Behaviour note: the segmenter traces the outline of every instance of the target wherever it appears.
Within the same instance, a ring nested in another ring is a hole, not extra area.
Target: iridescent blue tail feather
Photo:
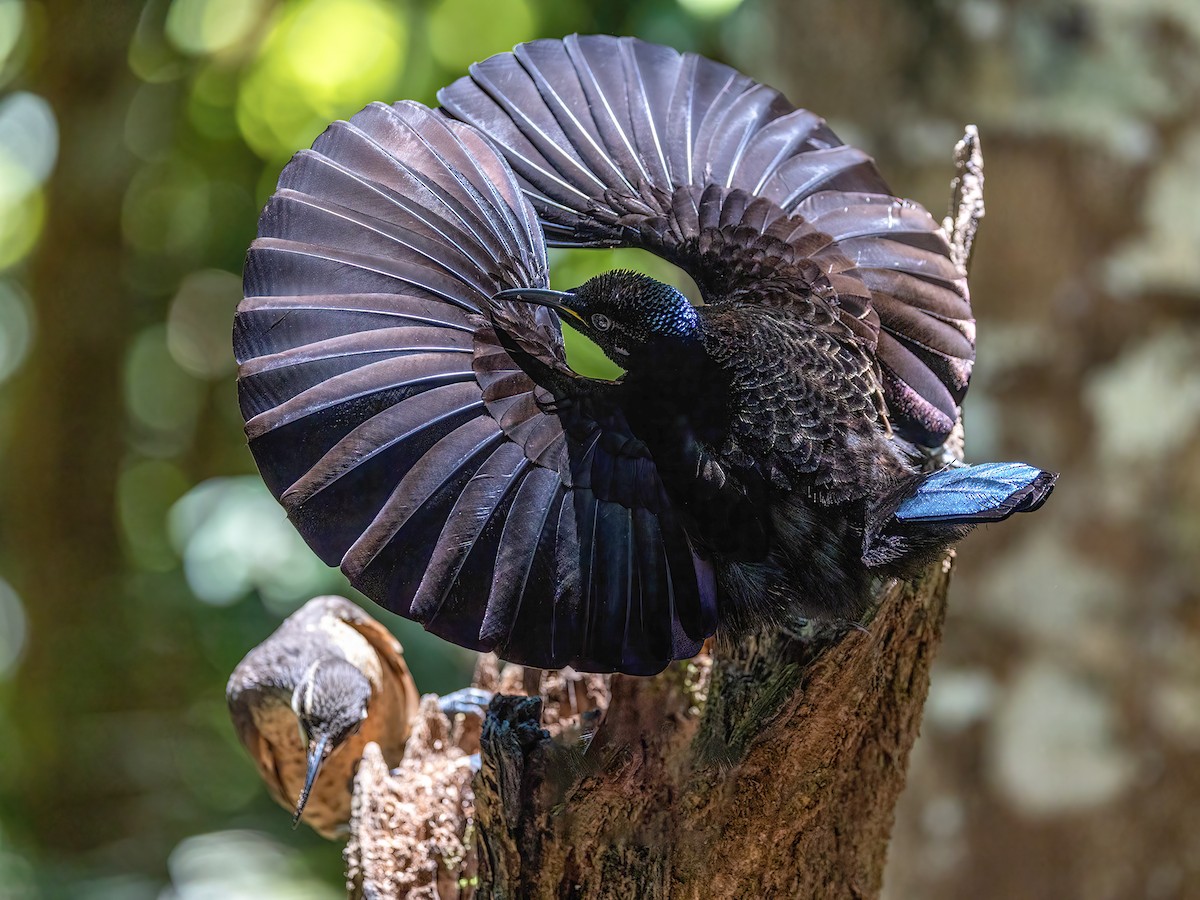
[[[1058,475],[1023,463],[987,463],[945,469],[898,486],[897,490],[874,505],[863,541],[863,563],[885,575],[904,575],[912,573],[978,525],[1001,521],[1016,513],[1034,511],[1042,506],[1053,490]]]
[[[1028,512],[1040,508],[1052,492],[1057,475],[1023,463],[1005,462],[946,469],[930,475],[918,484],[915,492],[901,501],[893,516],[898,522],[951,523],[974,524],[1000,521],[1017,512]]]

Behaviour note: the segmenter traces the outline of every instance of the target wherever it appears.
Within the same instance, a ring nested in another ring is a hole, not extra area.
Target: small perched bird
[[[440,111],[409,102],[373,106],[329,129],[285,168],[249,252],[234,337],[246,434],[264,478],[308,543],[371,598],[450,640],[532,666],[648,674],[696,653],[706,637],[805,618],[857,621],[873,579],[904,576],[977,525],[1041,506],[1057,476],[1018,462],[923,472],[954,428],[973,364],[975,328],[965,280],[936,221],[917,204],[894,197],[868,155],[841,142],[820,118],[724,65],[629,38],[574,36],[533,42],[488,59],[439,94]],[[609,272],[566,292],[548,289],[546,242],[564,247],[642,247],[687,270],[704,296],[698,307],[669,285],[629,271]],[[563,322],[592,339],[626,374],[614,381],[582,377],[565,360]]]
[[[378,743],[390,767],[399,764],[420,699],[398,643],[386,628],[344,597],[321,596],[307,602],[262,643],[249,652],[233,672],[227,685],[227,700],[238,736],[253,758],[274,800],[294,813],[294,824],[302,819],[326,838],[344,835],[350,818],[353,776],[367,741]]]

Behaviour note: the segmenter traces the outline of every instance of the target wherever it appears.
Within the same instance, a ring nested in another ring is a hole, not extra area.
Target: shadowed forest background
[[[724,60],[828,118],[841,137],[872,152],[895,191],[944,214],[953,146],[968,121],[979,125],[986,162],[986,212],[971,277],[980,355],[965,412],[968,460],[1025,459],[1064,474],[1043,512],[973,536],[961,545],[945,636],[893,841],[884,894],[891,900],[971,898],[1200,898],[1200,5],[1193,0],[841,0],[643,0],[590,4],[580,0],[112,0],[0,0],[0,818],[0,898],[339,898],[339,848],[299,829],[268,798],[229,724],[222,691],[232,666],[307,597],[347,588],[304,547],[254,472],[237,411],[229,336],[245,250],[283,163],[331,122],[376,99],[425,101],[474,61],[533,37],[595,31],[632,34]],[[473,657],[371,607],[400,636],[420,690],[445,692],[467,684]],[[577,252],[552,259],[554,286],[569,287],[612,264],[602,253]]]

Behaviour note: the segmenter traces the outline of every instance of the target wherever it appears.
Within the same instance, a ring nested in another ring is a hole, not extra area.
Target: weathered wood
[[[457,897],[470,886],[474,875],[471,827],[473,803],[471,753],[478,750],[478,732],[464,729],[461,721],[452,725],[439,709],[435,696],[424,697],[400,766],[390,773],[377,744],[369,743],[355,778],[350,840],[345,851],[347,886],[351,897],[373,900],[400,897],[422,900]]]
[[[541,727],[541,699],[499,695],[489,711],[482,735],[482,769],[474,781],[474,805],[463,816],[475,819],[480,895],[513,898],[694,898],[719,896],[874,897],[880,889],[888,837],[928,684],[930,662],[938,644],[951,566],[949,557],[912,584],[895,583],[881,588],[878,612],[864,631],[764,636],[716,655],[674,665],[655,678],[613,677],[606,716],[585,753],[576,737],[555,738]],[[460,888],[441,894],[394,891],[395,879],[355,894],[368,897],[461,897]],[[403,792],[397,778],[373,783],[371,792]],[[381,843],[356,839],[347,854],[353,868],[355,848]],[[471,871],[469,855],[461,871]]]
[[[752,642],[711,663],[706,700],[696,695],[697,664],[680,664],[651,680],[615,679],[610,710],[590,749],[585,774],[563,786],[556,783],[556,763],[565,751],[543,741],[526,754],[519,865],[505,859],[508,883],[494,886],[496,896],[554,898],[765,896],[874,896],[879,890],[894,805],[903,786],[907,756],[916,735],[943,612],[949,565],[933,571],[916,585],[889,587],[868,633],[852,631],[832,643],[821,635],[802,640],[778,637]],[[481,789],[479,810],[513,801]]]
[[[956,173],[951,185],[950,214],[944,219],[942,227],[951,245],[951,259],[965,276],[969,267],[974,240],[981,220],[985,216],[983,159],[978,130],[975,125],[967,125],[962,139],[955,146],[954,157]]]

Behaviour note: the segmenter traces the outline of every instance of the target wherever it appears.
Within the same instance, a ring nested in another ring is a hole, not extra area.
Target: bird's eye
[[[606,331],[610,329],[612,325],[612,322],[610,318],[603,314],[598,313],[591,316],[591,324],[599,331]]]

